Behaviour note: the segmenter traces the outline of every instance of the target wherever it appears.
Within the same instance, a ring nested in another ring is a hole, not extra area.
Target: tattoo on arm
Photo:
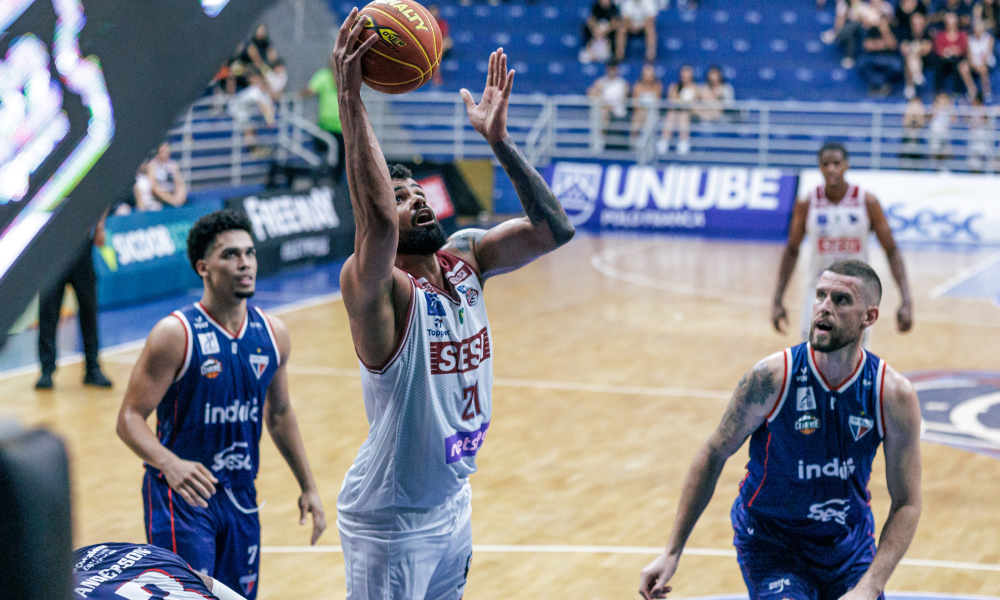
[[[571,239],[575,231],[561,205],[541,176],[527,160],[508,134],[503,141],[493,147],[497,158],[512,181],[526,215],[533,224],[547,223],[557,244],[562,245]]]
[[[759,364],[751,372],[744,375],[741,379],[734,394],[733,398],[722,420],[720,430],[726,438],[735,435],[742,428],[749,411],[749,407],[754,405],[763,406],[776,388],[773,374],[764,364]]]
[[[481,230],[469,230],[456,233],[449,241],[449,244],[459,251],[467,253],[474,253],[474,246],[479,240],[485,232]]]

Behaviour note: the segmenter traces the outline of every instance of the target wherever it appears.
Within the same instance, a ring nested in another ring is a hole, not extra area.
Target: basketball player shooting
[[[697,452],[684,482],[678,509],[666,550],[642,571],[639,592],[646,599],[665,598],[688,537],[711,498],[726,461],[750,437],[748,471],[731,510],[738,561],[751,599],[778,597],[794,600],[884,600],[884,586],[914,537],[921,509],[920,414],[917,396],[910,382],[861,346],[862,333],[878,319],[881,284],[873,269],[859,260],[836,261],[820,275],[812,311],[810,341],[766,357],[741,379],[719,426]],[[892,503],[876,549],[874,520],[867,487],[879,443],[884,444],[887,486]]]
[[[363,397],[371,428],[344,480],[338,500],[338,523],[345,562],[348,600],[391,598],[457,600],[462,597],[471,560],[471,490],[467,477],[476,470],[475,460],[491,422],[492,340],[483,297],[483,283],[489,278],[521,267],[571,240],[574,228],[548,186],[517,148],[506,129],[508,99],[515,79],[502,48],[491,54],[483,98],[477,105],[468,90],[461,90],[472,126],[485,138],[512,181],[527,216],[502,223],[490,230],[462,230],[448,238],[427,203],[424,191],[405,168],[387,166],[361,98],[361,56],[375,42],[376,35],[357,45],[362,26],[354,9],[340,28],[334,58],[346,155],[346,170],[357,227],[355,251],[341,270],[341,288],[355,347],[361,363]]]
[[[825,181],[824,185],[809,191],[808,195],[796,202],[793,212],[787,244],[782,258],[772,311],[772,321],[776,330],[783,333],[787,317],[783,302],[784,293],[794,270],[802,242],[808,232],[810,240],[808,284],[800,325],[801,340],[806,341],[809,335],[811,311],[818,279],[824,269],[838,260],[855,259],[868,262],[868,242],[870,232],[874,232],[886,254],[892,275],[898,286],[902,300],[896,315],[897,328],[902,332],[908,332],[912,325],[912,301],[904,263],[878,199],[857,185],[851,185],[844,178],[849,166],[849,157],[846,148],[838,142],[828,142],[822,146],[818,153],[819,166]],[[865,346],[870,335],[870,331],[866,331]]]

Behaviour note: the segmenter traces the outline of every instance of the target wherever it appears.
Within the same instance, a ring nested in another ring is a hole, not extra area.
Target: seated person
[[[893,21],[894,33],[900,41],[912,38],[911,23],[911,19],[914,14],[920,14],[926,18],[927,16],[927,7],[922,0],[900,0],[896,7]]]
[[[632,91],[633,106],[631,136],[631,145],[634,146],[639,132],[651,117],[655,120],[658,104],[663,95],[663,88],[662,83],[656,75],[655,68],[652,64],[648,63],[643,66],[640,80],[634,84]]]
[[[932,29],[938,31],[946,26],[947,13],[955,13],[959,21],[959,28],[963,30],[971,29],[973,10],[972,2],[965,0],[935,0],[932,5],[932,11],[929,18]]]
[[[619,30],[623,27],[621,16],[618,6],[611,0],[595,0],[591,8],[591,12],[586,21],[583,28],[582,45],[587,50],[595,38],[602,38],[609,44],[617,43]],[[607,57],[602,60],[594,56],[591,61],[606,62]],[[610,57],[610,52],[607,56]]]
[[[152,159],[144,163],[144,167],[140,167],[141,172],[137,174],[134,190],[137,209],[141,211],[153,211],[162,210],[165,205],[179,207],[185,204],[187,197],[187,187],[178,165],[175,161],[170,158],[170,145],[163,141]]]
[[[150,545],[127,543],[106,543],[79,548],[73,554],[73,586],[77,596],[91,600],[120,600],[126,598],[205,598],[212,600],[246,600],[242,596],[217,580],[193,570],[185,561],[171,551]]]
[[[616,62],[607,64],[605,75],[594,82],[586,92],[589,97],[598,101],[600,109],[602,130],[606,128],[609,121],[613,118],[617,120],[623,120],[627,118],[628,114],[627,102],[629,94],[629,85],[620,74]]]
[[[263,117],[267,126],[272,127],[275,122],[275,111],[274,102],[270,94],[266,91],[268,84],[259,71],[252,65],[245,68],[250,86],[233,96],[228,105],[228,109],[235,122],[236,127],[242,126],[246,145],[254,156],[262,156],[268,154],[268,149],[256,145],[256,130],[251,124],[255,107]]]
[[[910,16],[910,26],[906,29],[909,33],[907,37],[902,38],[900,45],[900,53],[903,59],[905,83],[904,95],[908,100],[916,97],[916,88],[925,85],[924,67],[926,57],[932,53],[934,44],[933,39],[927,30],[927,17],[918,11]]]
[[[693,112],[702,94],[694,78],[693,68],[689,65],[683,65],[680,70],[678,81],[669,86],[666,99],[673,105],[667,112],[662,131],[661,138],[657,143],[657,152],[662,155],[669,152],[671,141],[674,131],[678,132],[678,139],[676,149],[678,155],[686,155],[690,150],[690,126]]]
[[[732,85],[727,82],[719,66],[710,66],[706,74],[706,82],[701,88],[701,108],[696,111],[698,117],[705,121],[719,121],[724,117],[724,109],[730,106],[735,99],[735,93]]]
[[[935,75],[935,93],[941,93],[946,83],[957,71],[965,85],[967,93],[970,99],[974,97],[977,89],[973,80],[970,67],[967,58],[969,48],[968,37],[965,32],[959,29],[959,16],[953,12],[948,12],[944,18],[945,29],[937,34],[934,39]]]
[[[890,27],[888,18],[882,15],[876,27],[867,30],[863,43],[864,54],[860,58],[858,73],[861,79],[867,84],[870,94],[876,97],[886,97],[892,92],[894,82],[898,80],[903,73],[903,63],[902,58],[898,52],[898,43]]]
[[[655,61],[657,49],[657,35],[655,19],[659,11],[658,0],[622,0],[620,7],[623,23],[623,27],[619,29],[616,47],[616,60],[620,62],[625,59],[625,53],[628,37],[641,35],[645,37],[646,49],[645,61],[650,62]]]
[[[986,102],[992,102],[991,85],[991,70],[996,66],[996,56],[994,52],[995,39],[987,29],[986,23],[981,20],[975,23],[972,36],[968,38],[968,59],[970,67],[973,73],[979,76],[981,89],[982,100]]]
[[[268,68],[263,77],[265,85],[267,91],[275,102],[279,100],[287,85],[288,79],[287,69],[284,60],[278,57],[276,49],[272,47],[268,51],[268,55],[267,64]]]

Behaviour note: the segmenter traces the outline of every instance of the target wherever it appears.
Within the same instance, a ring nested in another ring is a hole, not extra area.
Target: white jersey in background
[[[843,199],[835,204],[826,198],[824,184],[813,189],[805,199],[799,200],[809,204],[806,226],[810,252],[808,259],[807,285],[800,328],[803,340],[808,341],[816,285],[822,272],[838,260],[854,259],[869,263],[868,244],[870,233],[870,223],[865,200],[866,194],[865,190],[855,185],[850,185]]]
[[[470,265],[448,253],[435,254],[445,277],[456,290],[457,298],[425,281],[410,276],[413,290],[405,332],[396,351],[384,367],[377,369],[361,364],[362,388],[370,430],[346,476],[338,500],[338,511],[353,513],[390,507],[429,508],[444,505],[467,484],[468,475],[476,471],[475,457],[484,441],[491,419],[491,391],[493,382],[491,337],[480,278]]]

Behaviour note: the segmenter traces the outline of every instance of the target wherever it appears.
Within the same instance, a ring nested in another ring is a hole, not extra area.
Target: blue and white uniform
[[[784,350],[785,372],[777,403],[763,425],[752,434],[747,472],[731,512],[738,558],[751,599],[834,600],[854,586],[865,573],[876,553],[874,521],[867,487],[874,458],[883,436],[882,392],[886,366],[883,360],[865,350],[851,377],[834,389],[816,366],[812,347],[807,343]]]
[[[249,306],[242,326],[234,334],[217,322],[199,302],[170,314],[183,324],[186,335],[185,359],[173,383],[157,407],[157,433],[159,441],[181,459],[202,463],[218,479],[217,492],[208,502],[208,508],[193,506],[173,493],[160,471],[147,464],[143,487],[145,521],[149,543],[171,550],[185,559],[192,567],[209,575],[252,600],[256,597],[259,563],[260,530],[254,482],[259,466],[259,445],[267,389],[280,363],[278,347],[269,320],[259,308]]]
[[[470,265],[445,251],[435,256],[455,294],[410,275],[412,291],[406,328],[398,348],[386,364],[378,367],[361,364],[362,388],[370,430],[345,478],[338,499],[338,523],[347,573],[347,600],[394,598],[450,600],[461,599],[472,554],[470,474],[476,471],[476,455],[483,445],[491,421],[492,361],[491,336],[480,277]]]
[[[73,553],[74,598],[93,600],[111,600],[161,598],[184,600],[216,599],[195,571],[181,558],[172,552],[155,546],[126,543],[108,543],[79,548]]]

